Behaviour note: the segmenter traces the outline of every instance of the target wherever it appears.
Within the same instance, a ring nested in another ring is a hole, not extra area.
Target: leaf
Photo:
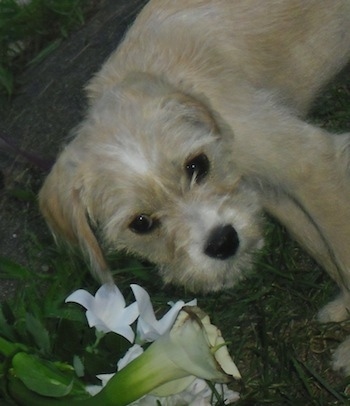
[[[32,190],[21,188],[13,188],[8,190],[9,195],[21,201],[28,202],[35,202],[36,200],[36,195]]]
[[[21,279],[21,280],[25,279],[32,278],[32,276],[28,269],[6,258],[2,257],[0,257],[0,278],[4,277],[14,279]]]
[[[57,39],[44,48],[40,53],[27,64],[30,65],[34,65],[41,62],[43,60],[50,54],[59,47],[60,43],[61,43],[61,39]]]
[[[26,327],[28,331],[34,339],[36,344],[39,348],[41,350],[45,353],[49,353],[51,349],[50,337],[47,330],[41,322],[41,321],[29,313],[26,313]]]
[[[63,397],[69,394],[72,390],[74,381],[74,377],[72,373],[64,373],[52,363],[38,358],[36,356],[21,352],[13,357],[12,363],[16,377],[20,379],[28,389],[41,395],[57,398]]]
[[[13,80],[13,76],[11,72],[7,69],[0,65],[0,84],[6,91],[8,95],[11,95],[13,91],[13,85],[14,87]]]
[[[8,322],[8,321],[5,316],[3,310],[3,304],[0,308],[0,335],[8,339],[13,340],[15,339],[15,337],[13,329]]]

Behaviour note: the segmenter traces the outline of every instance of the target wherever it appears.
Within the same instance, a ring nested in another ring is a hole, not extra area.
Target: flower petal
[[[192,382],[196,380],[196,377],[191,375],[186,377],[177,379],[169,382],[158,387],[150,393],[153,395],[162,397],[165,396],[169,396],[183,391],[187,389],[192,383]]]
[[[93,309],[96,313],[107,325],[111,325],[115,319],[119,317],[125,306],[125,301],[123,296],[119,289],[115,285],[103,284],[96,293],[95,298],[94,305],[94,309]]]
[[[136,299],[137,304],[139,309],[140,315],[145,322],[151,325],[154,325],[157,320],[156,319],[150,297],[146,290],[141,287],[140,286],[135,284],[130,285]]]
[[[227,347],[223,338],[221,332],[215,325],[211,324],[210,320],[208,315],[207,315],[201,319],[202,324],[207,334],[210,343],[213,348],[218,347],[214,354],[215,358],[225,373],[232,376],[236,379],[241,379],[240,373],[237,367],[229,354]]]
[[[143,288],[136,284],[132,284],[131,287],[137,302],[140,314],[137,326],[138,339],[142,342],[152,342],[159,338],[162,335],[169,331],[173,325],[177,317],[180,310],[186,305],[196,305],[196,299],[186,304],[181,300],[175,303],[169,302],[172,307],[160,320],[156,319],[153,307],[148,293]]]
[[[129,348],[129,349],[122,358],[118,361],[117,366],[117,371],[119,371],[125,367],[128,364],[139,356],[144,352],[143,348],[140,345],[136,344]]]
[[[89,326],[90,327],[94,327],[99,331],[106,333],[111,331],[110,329],[103,320],[100,319],[93,311],[87,310],[86,312],[86,316]]]
[[[92,308],[94,300],[94,297],[88,292],[82,289],[80,289],[74,292],[66,298],[65,303],[72,302],[78,303],[87,309],[88,309]]]
[[[101,332],[114,332],[125,337],[128,341],[133,342],[135,337],[135,333],[130,326],[136,319],[139,315],[138,307],[136,302],[126,307],[125,306],[125,300],[122,294],[116,285],[104,284],[99,288],[94,297],[87,291],[80,289],[69,296],[66,301],[73,301],[79,303],[87,309],[86,316],[90,327],[94,327]]]
[[[103,306],[107,303],[108,305],[112,305],[117,308],[124,308],[125,306],[125,300],[121,292],[117,286],[115,285],[110,284],[106,283],[108,284],[103,284],[98,290],[95,295],[95,300],[97,305],[99,306]]]
[[[112,330],[112,331],[127,339],[130,343],[133,343],[135,338],[135,334],[133,330],[130,326],[122,324],[121,324],[117,326]]]
[[[183,307],[185,304],[182,300],[177,302],[176,302],[170,310],[158,321],[157,330],[160,336],[161,335],[162,335],[169,331],[173,325],[177,317],[179,312]]]
[[[136,302],[130,305],[124,309],[118,309],[117,313],[114,313],[114,318],[110,317],[105,321],[106,325],[108,326],[109,330],[114,332],[127,338],[130,342],[134,342],[135,335],[134,331],[131,329],[130,325],[136,320],[139,315],[138,307]]]

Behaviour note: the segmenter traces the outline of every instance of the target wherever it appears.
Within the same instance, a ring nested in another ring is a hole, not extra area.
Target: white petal
[[[158,339],[159,337],[160,336],[155,328],[146,322],[141,318],[139,318],[137,325],[137,332],[138,340],[141,342],[152,342]]]
[[[143,288],[136,284],[132,284],[131,287],[135,296],[140,316],[137,325],[137,329],[138,339],[143,342],[151,342],[156,340],[159,336],[157,329],[157,322],[149,295]]]
[[[117,365],[117,371],[119,371],[125,367],[128,364],[139,356],[145,351],[143,349],[140,345],[136,344],[132,346],[118,362]]]
[[[172,307],[160,320],[156,319],[153,307],[148,293],[143,288],[133,283],[131,286],[139,308],[140,313],[140,317],[138,321],[137,330],[138,336],[141,341],[152,342],[171,329],[175,321],[180,310],[186,305],[196,305],[196,299],[186,304],[182,301],[179,301],[174,304],[170,303]]]
[[[109,306],[113,305],[113,307],[120,308],[124,308],[125,306],[125,300],[121,292],[116,285],[107,284],[103,284],[98,290],[95,295],[95,300],[97,305],[100,306],[105,306],[107,303]]]
[[[115,374],[116,373],[113,373],[109,374],[100,374],[96,376],[96,377],[102,381],[102,387],[104,387],[108,382]]]
[[[223,399],[225,404],[230,404],[239,400],[241,398],[240,397],[239,393],[232,390],[228,388],[226,384],[219,384],[215,385],[215,387],[222,396]]]
[[[112,331],[122,336],[127,339],[130,343],[133,343],[135,338],[135,334],[133,330],[130,326],[121,324],[117,326],[115,326],[115,327]]]
[[[148,324],[153,325],[156,323],[156,319],[153,308],[150,298],[149,294],[143,288],[138,285],[134,284],[130,285],[136,299],[140,314],[143,320],[147,322]]]
[[[229,354],[227,347],[223,338],[221,332],[215,325],[211,324],[209,317],[207,315],[201,320],[204,328],[207,334],[207,336],[212,347],[223,345],[213,354],[215,358],[225,373],[232,376],[236,379],[240,379],[241,377],[240,373],[237,367]]]
[[[161,335],[165,334],[166,332],[170,330],[174,323],[177,317],[180,310],[184,307],[185,303],[182,301],[177,301],[173,306],[157,323],[157,332]]]
[[[187,312],[181,311],[175,323],[170,332],[162,336],[152,345],[156,345],[160,349],[161,347],[171,361],[180,368],[188,372],[189,375],[194,375],[201,378],[221,382],[226,382],[230,380],[225,374],[217,369],[216,361],[211,353],[209,344],[204,330],[200,324],[189,316]]]
[[[111,331],[111,329],[107,326],[105,322],[98,317],[95,313],[89,310],[87,311],[86,312],[86,316],[88,323],[90,327],[94,327],[99,331],[104,332],[106,333]]]
[[[73,302],[77,303],[81,305],[87,309],[90,309],[92,306],[94,301],[94,297],[88,292],[82,289],[80,289],[74,292],[66,298],[65,302]]]
[[[192,383],[192,382],[196,380],[196,376],[188,376],[186,377],[177,379],[169,382],[158,387],[154,390],[151,393],[151,394],[162,397],[163,396],[167,396],[171,395],[187,390],[187,389]]]
[[[96,292],[95,298],[94,307],[93,311],[108,325],[113,324],[115,318],[119,317],[125,306],[125,301],[123,296],[119,290],[115,285],[105,284]]]
[[[92,396],[94,396],[101,391],[103,387],[101,386],[103,385],[89,385],[85,387],[85,390]]]
[[[139,316],[140,315],[138,306],[136,302],[135,302],[123,309],[122,314],[122,318],[124,322],[130,325],[131,324],[136,320]]]

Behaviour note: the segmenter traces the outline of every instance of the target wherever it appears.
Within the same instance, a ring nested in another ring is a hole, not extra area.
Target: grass
[[[272,405],[310,406],[343,405],[350,404],[350,382],[330,370],[331,351],[350,331],[350,323],[320,325],[315,320],[316,313],[335,293],[335,286],[325,273],[289,237],[283,228],[269,218],[266,233],[267,246],[256,261],[255,272],[234,290],[198,297],[199,305],[209,313],[214,323],[222,330],[243,377],[242,383],[232,385],[242,394],[237,406]],[[98,287],[79,255],[58,247],[44,236],[28,236],[33,262],[24,266],[13,262],[7,258],[0,258],[0,277],[20,281],[15,297],[2,304],[0,314],[0,335],[9,340],[25,344],[34,352],[47,359],[74,364],[79,371],[84,370],[84,379],[92,380],[97,373],[114,371],[116,361],[126,348],[126,342],[113,335],[106,336],[97,348],[95,333],[86,326],[84,314],[78,306],[64,304],[64,299],[73,291],[82,287],[94,292]],[[0,82],[8,94],[13,93],[16,74],[22,66],[26,66],[40,57],[62,38],[68,35],[72,21],[79,24],[83,22],[82,1],[55,1],[33,0],[31,8],[41,7],[47,12],[50,4],[51,24],[43,28],[42,11],[32,14],[26,11],[25,16],[32,28],[25,35],[33,39],[25,52],[18,55],[9,55],[10,45],[23,40],[23,27],[16,32],[15,25],[9,29],[11,21],[20,21],[21,12],[7,15],[4,23],[4,10],[19,10],[12,0],[0,0],[0,51],[1,59]],[[119,288],[126,293],[130,283],[139,283],[150,292],[154,305],[162,312],[169,300],[192,299],[194,294],[172,286],[163,287],[153,267],[147,266],[136,259],[119,254],[111,258]],[[350,78],[342,77],[315,106],[312,116],[313,121],[333,131],[341,131],[349,128],[350,108]],[[7,404],[5,380],[1,379],[0,387],[0,404]],[[0,377],[5,373],[6,363],[1,359]],[[56,7],[67,7],[59,12]]]
[[[66,38],[73,29],[84,23],[84,17],[95,2],[91,0],[33,0],[29,1],[1,0],[0,5],[0,93],[3,98],[11,96],[16,89],[18,76],[26,67],[37,64],[61,44],[62,39]]]

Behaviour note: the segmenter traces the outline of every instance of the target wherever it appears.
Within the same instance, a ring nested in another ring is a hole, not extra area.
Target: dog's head
[[[128,251],[157,264],[165,281],[183,284],[193,290],[209,291],[229,287],[242,277],[246,268],[251,266],[253,253],[262,246],[260,218],[261,210],[255,194],[242,180],[232,160],[231,150],[234,136],[231,131],[203,102],[177,91],[166,83],[144,75],[135,75],[107,91],[93,102],[87,117],[79,128],[77,137],[65,148],[44,184],[39,196],[42,211],[54,232],[73,242],[78,242],[90,257],[94,269],[100,276],[107,267],[99,244],[92,229],[97,230],[106,248]]]

